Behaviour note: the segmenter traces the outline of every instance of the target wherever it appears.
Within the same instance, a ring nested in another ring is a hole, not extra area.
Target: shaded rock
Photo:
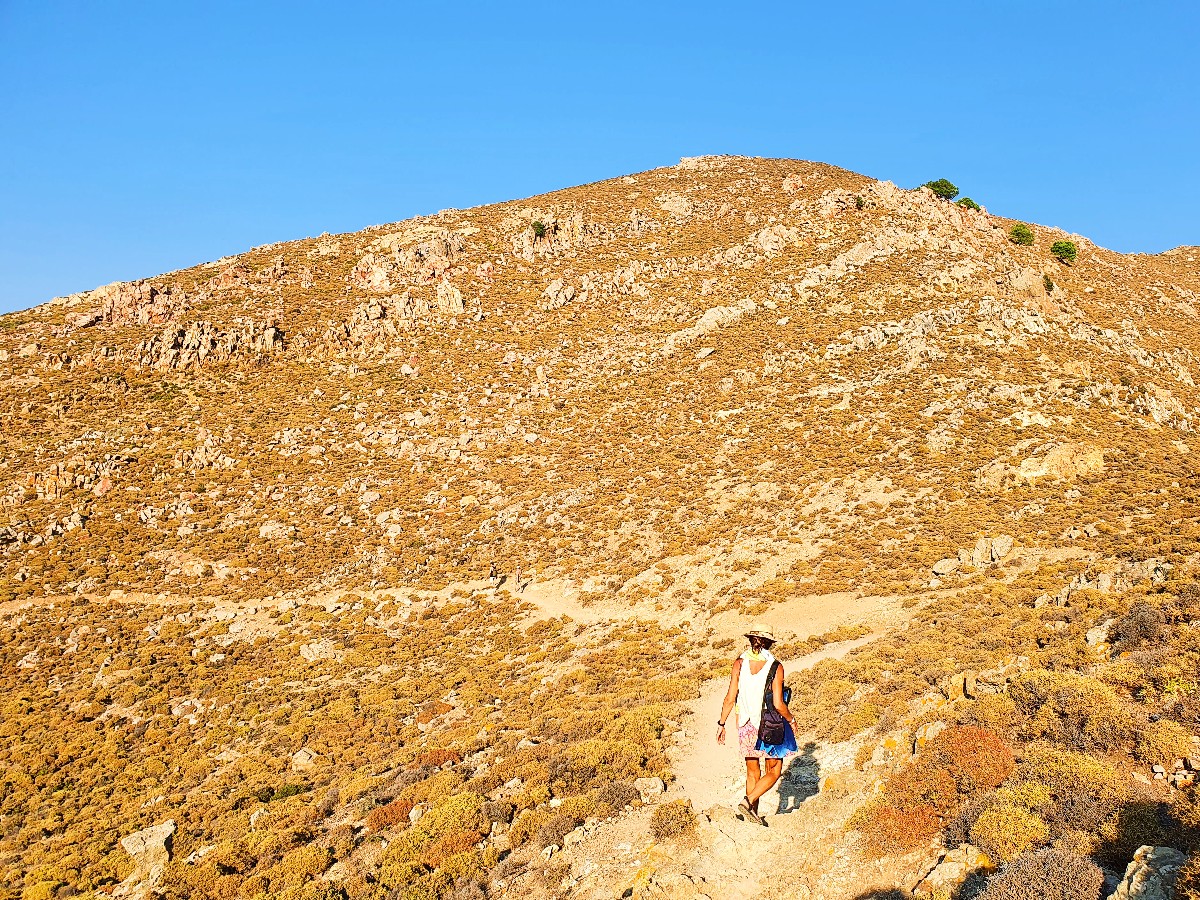
[[[1174,885],[1179,870],[1186,861],[1186,855],[1172,848],[1143,845],[1137,850],[1125,873],[1124,877],[1111,896],[1110,900],[1171,900],[1174,896]]]
[[[965,844],[943,854],[938,861],[917,884],[912,893],[918,895],[939,892],[951,892],[973,874],[989,871],[995,867],[987,855],[980,849],[970,844]]]

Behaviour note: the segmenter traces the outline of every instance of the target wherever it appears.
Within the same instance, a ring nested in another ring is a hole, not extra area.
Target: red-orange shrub
[[[909,852],[927,845],[939,831],[940,823],[937,811],[931,806],[923,804],[900,809],[887,802],[874,802],[861,807],[851,818],[849,826],[861,832],[867,852],[878,856]]]
[[[372,832],[382,831],[399,825],[408,825],[409,816],[414,804],[408,799],[399,799],[371,810],[366,817],[366,824]]]
[[[421,754],[415,761],[416,765],[423,766],[439,767],[449,763],[457,763],[461,761],[461,755],[454,751],[439,748],[435,748]]]
[[[445,836],[426,848],[421,857],[421,862],[431,868],[440,868],[446,859],[460,853],[473,849],[480,840],[479,832],[471,831],[458,831]]]

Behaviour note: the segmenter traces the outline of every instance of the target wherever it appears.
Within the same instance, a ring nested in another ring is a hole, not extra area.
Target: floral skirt
[[[770,759],[783,759],[798,752],[798,746],[790,723],[784,722],[784,739],[781,745],[765,745],[758,738],[758,728],[750,721],[738,728],[740,754],[745,758]]]

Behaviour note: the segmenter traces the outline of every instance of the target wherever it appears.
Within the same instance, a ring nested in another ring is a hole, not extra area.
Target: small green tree
[[[1065,264],[1073,264],[1076,260],[1078,253],[1077,245],[1073,242],[1068,240],[1061,240],[1053,243],[1050,249],[1051,254]]]
[[[1048,277],[1050,276],[1043,274],[1043,281],[1044,287],[1047,293],[1051,293],[1054,289],[1055,286],[1053,281]]]
[[[928,182],[923,186],[927,188],[939,198],[947,201],[952,200],[958,195],[959,191],[956,185],[944,178]]]
[[[537,220],[532,223],[532,229],[536,237],[540,239],[544,237],[546,233],[546,226],[541,220]]]
[[[956,205],[973,210],[977,211],[981,210],[981,206],[969,197],[964,197],[956,201]]]
[[[1034,244],[1034,233],[1030,227],[1022,223],[1017,223],[1010,229],[1009,236],[1011,241],[1019,245],[1028,246]]]

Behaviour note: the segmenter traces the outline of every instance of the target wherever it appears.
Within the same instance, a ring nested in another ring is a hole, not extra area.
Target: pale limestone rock
[[[306,771],[313,768],[316,765],[320,758],[319,754],[309,748],[305,747],[298,750],[292,755],[290,765],[293,771]]]
[[[917,895],[941,892],[951,892],[973,874],[989,871],[994,868],[994,864],[982,850],[968,843],[943,854],[938,861],[917,884],[913,892]]]
[[[1121,882],[1111,896],[1109,900],[1171,900],[1174,896],[1174,885],[1179,870],[1186,861],[1186,856],[1178,850],[1166,847],[1155,847],[1146,845],[1139,848],[1131,861]]]
[[[125,880],[113,890],[112,897],[130,900],[145,900],[153,895],[171,857],[171,841],[176,829],[175,820],[168,820],[157,825],[145,828],[124,837],[120,841],[122,848],[135,860],[135,868]]]
[[[960,563],[959,559],[952,557],[948,557],[942,559],[935,563],[932,569],[933,573],[938,576],[945,576],[953,573],[958,570]]]

